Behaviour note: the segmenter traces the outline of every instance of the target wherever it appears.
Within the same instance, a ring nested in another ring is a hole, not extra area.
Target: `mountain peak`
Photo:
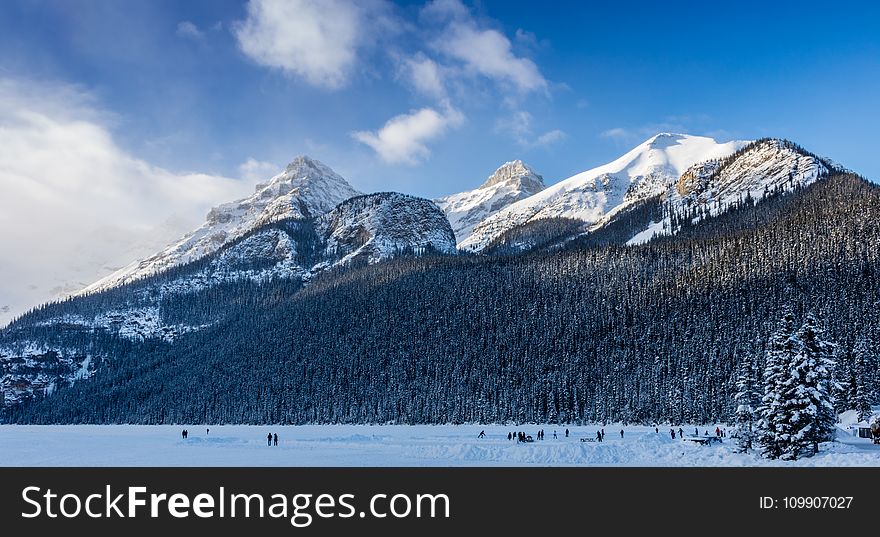
[[[489,216],[511,204],[540,192],[545,188],[543,178],[521,160],[516,159],[503,164],[476,189],[449,195],[433,200],[447,216],[458,241],[465,239],[470,235],[475,225]]]
[[[499,167],[495,171],[479,188],[486,188],[501,183],[515,183],[521,185],[525,189],[534,193],[538,192],[544,188],[543,177],[538,174],[521,160],[517,159],[512,161],[506,162]]]
[[[315,218],[330,211],[344,200],[360,195],[346,180],[324,164],[307,156],[303,155],[295,158],[283,171],[266,182],[256,185],[255,192],[250,197],[222,204],[210,210],[205,223],[162,251],[134,263],[87,287],[84,292],[102,290],[160,272],[172,267],[190,262],[215,252],[225,245],[261,226],[288,218]]]
[[[673,145],[680,143],[684,140],[693,137],[689,135],[680,133],[662,132],[647,139],[642,145],[654,149],[665,149]]]
[[[300,155],[296,157],[286,166],[285,170],[288,171],[313,170],[317,172],[323,172],[331,169],[321,162],[306,155]]]

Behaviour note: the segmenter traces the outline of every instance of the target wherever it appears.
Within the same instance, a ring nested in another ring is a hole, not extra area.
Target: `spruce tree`
[[[741,452],[747,452],[752,449],[755,435],[756,402],[757,398],[753,361],[751,353],[746,353],[740,365],[736,384],[737,392],[735,396],[737,444]]]
[[[806,453],[815,454],[818,450],[819,443],[834,440],[837,417],[834,408],[830,382],[834,362],[832,356],[834,345],[825,340],[825,335],[814,315],[809,313],[802,326],[791,339],[794,345],[794,353],[789,354],[782,381],[780,413],[781,427],[781,458],[791,461]]]
[[[853,408],[857,411],[859,421],[867,421],[872,415],[870,396],[870,389],[868,385],[870,375],[867,364],[870,360],[869,351],[867,343],[864,339],[860,339],[857,343],[854,349],[854,362],[853,366],[855,381],[855,390],[853,398]]]
[[[758,412],[760,418],[758,422],[757,440],[763,456],[774,460],[782,455],[784,441],[781,437],[783,426],[781,410],[783,402],[782,394],[787,365],[790,361],[789,357],[793,351],[793,343],[791,338],[794,328],[794,318],[790,309],[786,309],[776,331],[770,336],[765,353],[764,384],[763,394]]]

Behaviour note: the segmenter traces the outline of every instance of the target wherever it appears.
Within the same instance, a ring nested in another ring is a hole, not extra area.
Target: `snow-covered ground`
[[[605,425],[606,442],[581,442],[581,438],[595,438],[598,426],[570,426],[571,436],[564,438],[565,427],[528,425],[520,427],[496,425],[424,426],[364,425],[299,426],[210,426],[210,434],[206,434],[206,426],[90,426],[34,426],[0,425],[0,466],[570,466],[746,466],[769,465],[802,466],[880,466],[880,446],[853,436],[851,431],[838,430],[838,442],[822,445],[818,456],[793,462],[768,461],[751,454],[736,454],[733,439],[727,438],[720,444],[702,446],[671,438],[668,425],[655,434],[654,427],[624,426],[624,438],[620,438],[621,425]],[[523,430],[534,437],[540,428],[545,430],[546,440],[520,444],[506,439],[508,431]],[[265,436],[271,432],[279,434],[279,446],[267,448]],[[180,432],[186,427],[191,437],[182,441]],[[700,431],[714,433],[714,427],[700,426]],[[686,435],[694,432],[694,426],[683,426]],[[481,430],[485,430],[486,438],[477,438]]]

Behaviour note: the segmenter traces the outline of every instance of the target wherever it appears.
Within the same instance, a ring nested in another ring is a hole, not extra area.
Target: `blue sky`
[[[27,84],[74,86],[86,95],[120,148],[150,164],[179,172],[200,172],[236,178],[247,159],[278,167],[302,152],[320,158],[362,190],[401,190],[430,197],[474,187],[501,162],[521,157],[552,182],[612,159],[658,130],[674,130],[723,138],[788,137],[869,177],[880,178],[880,166],[874,158],[880,109],[875,101],[880,93],[880,10],[875,3],[828,5],[783,2],[729,5],[715,9],[704,3],[515,2],[441,3],[430,18],[424,3],[364,2],[352,21],[355,35],[347,44],[334,36],[298,45],[304,55],[329,44],[351,54],[347,63],[328,53],[329,68],[296,66],[309,60],[272,57],[292,50],[269,42],[317,23],[300,1],[291,11],[299,16],[273,21],[277,37],[262,26],[256,8],[237,1],[49,2],[11,0],[0,6],[0,76]],[[429,108],[439,115],[420,147],[385,148],[385,156],[353,133],[376,133],[393,117]],[[443,48],[458,25],[476,39],[485,31],[508,42],[507,61],[535,67],[520,78],[502,66],[474,66],[476,60]],[[445,98],[414,87],[405,66],[414,59],[440,67]],[[323,2],[323,18],[354,10],[343,2]],[[284,9],[269,6],[265,17],[284,14]],[[242,42],[250,38],[268,59]],[[248,20],[255,21],[250,36],[242,31]]]

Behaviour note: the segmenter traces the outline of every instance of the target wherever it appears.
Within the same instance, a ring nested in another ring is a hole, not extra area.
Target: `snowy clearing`
[[[880,466],[880,446],[842,429],[838,431],[838,442],[823,445],[817,456],[792,462],[762,460],[755,455],[735,453],[734,440],[726,437],[722,443],[704,446],[671,438],[668,426],[656,433],[653,427],[605,425],[605,442],[581,442],[581,438],[595,439],[598,426],[570,426],[571,436],[565,439],[565,426],[444,425],[440,426],[367,425],[283,426],[211,426],[209,435],[204,425],[180,426],[85,425],[55,426],[0,425],[0,466],[581,466]],[[545,432],[546,440],[520,444],[507,440],[507,432],[524,430],[533,437],[541,427]],[[266,447],[266,436],[276,432],[280,438],[278,447]],[[184,427],[190,432],[187,441],[180,438]],[[682,426],[687,436],[695,431],[692,426]],[[701,426],[700,431],[714,433],[714,427]],[[477,438],[481,430],[485,430],[486,438]],[[553,439],[554,429],[560,438]]]

